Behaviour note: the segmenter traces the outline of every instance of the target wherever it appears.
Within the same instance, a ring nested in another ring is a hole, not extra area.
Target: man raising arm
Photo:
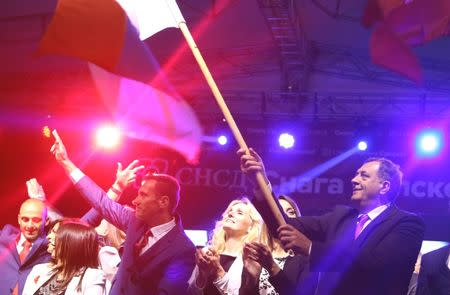
[[[168,175],[151,173],[146,174],[138,191],[138,196],[132,201],[136,208],[134,213],[108,198],[102,190],[86,176],[70,161],[63,143],[58,134],[54,131],[55,142],[51,149],[57,161],[70,176],[76,187],[87,201],[108,221],[126,232],[122,261],[119,268],[111,289],[110,294],[185,294],[188,286],[187,282],[194,266],[195,247],[184,233],[179,216],[176,212],[179,199],[179,185],[176,179]]]

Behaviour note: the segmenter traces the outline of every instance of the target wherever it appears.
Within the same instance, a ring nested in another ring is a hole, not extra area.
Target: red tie
[[[356,227],[354,239],[355,238],[356,240],[361,233],[363,229],[366,222],[370,220],[370,217],[366,214],[364,214],[359,217],[358,218],[358,222]]]
[[[153,235],[150,229],[146,231],[142,237],[135,245],[135,252],[136,256],[139,256],[142,250],[148,243],[149,236],[150,237],[154,236]]]
[[[30,251],[32,244],[27,240],[25,240],[23,244],[22,243],[23,248],[19,255],[20,262],[22,265]],[[17,283],[13,291],[12,295],[18,295],[18,283]]]
[[[25,260],[30,251],[32,244],[28,240],[24,240],[26,241],[23,244],[23,248],[21,252],[19,254],[20,261],[22,264]]]

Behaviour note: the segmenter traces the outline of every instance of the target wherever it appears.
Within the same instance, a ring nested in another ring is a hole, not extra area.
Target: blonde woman
[[[241,285],[241,278],[243,266],[242,253],[244,244],[254,241],[258,241],[260,237],[262,225],[262,221],[261,217],[249,200],[245,198],[237,200],[233,200],[222,215],[221,219],[217,222],[208,246],[203,249],[198,249],[196,255],[196,266],[189,282],[191,294],[202,294],[207,295],[224,294],[235,295],[239,294],[239,289]]]

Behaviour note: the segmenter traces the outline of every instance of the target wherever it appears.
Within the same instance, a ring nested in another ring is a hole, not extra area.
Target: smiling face
[[[250,216],[250,208],[246,204],[242,203],[237,203],[228,208],[228,209],[223,215],[223,220],[222,224],[223,228],[227,235],[239,236],[243,236],[247,234],[253,222]]]
[[[21,232],[26,239],[31,242],[35,241],[43,231],[43,225],[47,222],[46,217],[45,210],[45,206],[43,202],[39,200],[33,199],[29,199],[23,203],[20,209],[18,217],[18,222]]]
[[[51,255],[54,260],[56,257],[55,252],[56,246],[55,248],[56,238],[56,233],[59,228],[60,224],[61,223],[56,223],[47,235],[48,245],[47,252],[51,254]]]
[[[381,163],[374,161],[363,164],[359,169],[358,169],[355,176],[352,180],[353,190],[351,200],[357,203],[361,206],[366,206],[372,203],[378,203],[379,201],[380,193],[384,185],[384,181],[381,180],[378,175],[378,171]]]

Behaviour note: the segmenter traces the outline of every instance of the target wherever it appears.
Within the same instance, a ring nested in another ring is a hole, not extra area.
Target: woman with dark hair
[[[300,217],[301,213],[299,208],[296,202],[291,197],[284,195],[280,195],[278,198],[280,204],[284,212],[288,218],[293,218]]]
[[[77,220],[64,220],[55,224],[47,236],[49,242],[48,247],[48,251],[52,256],[51,262],[34,266],[26,281],[22,295],[42,295],[47,294],[58,295],[62,294],[69,295],[79,295],[83,294],[90,295],[101,295],[105,294],[105,276],[102,270],[98,269],[99,264],[98,257],[99,246],[98,235],[92,227],[81,221]]]

